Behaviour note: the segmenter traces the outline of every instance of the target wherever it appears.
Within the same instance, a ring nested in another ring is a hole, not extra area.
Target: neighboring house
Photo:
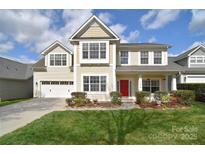
[[[26,64],[20,63],[15,61],[0,57],[0,98],[3,100],[7,99],[24,98],[28,98],[32,97],[33,91],[33,80],[32,65],[30,64]]]
[[[203,45],[199,45],[195,47],[194,47],[182,54],[175,58],[175,62],[182,66],[183,66],[183,68],[179,74],[180,74],[179,77],[178,82],[181,83],[205,83],[205,46]]]
[[[70,97],[71,91],[86,92],[91,99],[98,99],[99,101],[110,100],[109,92],[114,91],[120,91],[123,97],[135,98],[135,91],[148,91],[153,92],[161,90],[177,90],[177,79],[180,78],[182,73],[187,73],[186,68],[181,61],[177,61],[176,57],[168,57],[168,50],[171,46],[167,44],[147,43],[120,43],[120,38],[96,16],[93,16],[85,22],[69,39],[74,48],[73,53],[67,48],[59,42],[54,43],[42,52],[43,58],[34,65],[34,97]]]

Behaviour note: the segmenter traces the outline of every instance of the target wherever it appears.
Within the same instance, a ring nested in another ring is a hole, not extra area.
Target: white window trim
[[[139,59],[139,65],[144,66],[162,66],[167,65],[167,55],[166,52],[168,51],[161,51],[162,56],[161,59],[161,61],[162,59],[161,64],[154,64],[154,52],[156,51],[146,50],[140,50],[138,56],[139,56],[138,61]],[[144,51],[148,51],[148,64],[141,64],[141,52]]]
[[[149,79],[152,80],[159,80],[159,91],[162,91],[162,79],[160,78],[151,78],[145,77],[147,78],[142,78],[142,81],[145,80]],[[142,83],[142,91],[143,89],[143,82]]]
[[[69,58],[69,54],[68,53],[64,53],[60,52],[59,53],[55,52],[56,53],[49,53],[47,56],[48,62],[48,66],[51,67],[67,67],[71,64],[68,63],[71,63],[71,58]],[[50,55],[55,55],[56,54],[62,54],[60,55],[65,54],[66,54],[66,65],[56,66],[55,65],[53,66],[50,65]]]
[[[87,94],[109,94],[109,89],[108,91],[109,86],[108,88],[109,84],[109,75],[107,74],[81,74],[81,91],[84,92],[84,91],[83,87],[84,89],[83,77],[86,76],[90,76],[88,77],[93,76],[106,76],[106,91],[90,91],[90,88],[89,91],[85,91]]]
[[[105,63],[109,63],[109,41],[96,40],[94,41],[80,41],[79,46],[80,52],[79,57],[80,55],[80,63],[83,64],[90,64]],[[90,58],[86,59],[83,59],[82,54],[82,47],[83,43],[106,43],[106,58],[104,59],[99,59],[101,58],[97,59],[88,59]]]
[[[151,65],[151,62],[150,62],[152,55],[151,56],[151,51],[147,50],[140,50],[139,53],[139,64],[142,65],[146,66],[147,65]],[[144,52],[142,51],[147,51],[148,53],[148,64],[142,64],[141,61],[141,52]]]
[[[188,64],[189,62],[188,66],[190,67],[190,65],[199,65],[197,64],[201,65],[199,64],[205,64],[205,55],[195,55],[197,56],[192,56],[188,57]],[[202,63],[198,63],[197,60],[198,57],[202,58],[203,60],[202,59],[203,62]],[[191,58],[193,58],[191,57],[196,58],[196,63],[191,63]]]
[[[125,65],[131,65],[131,55],[130,50],[120,50],[119,53],[119,61],[120,65],[125,66],[123,65],[127,66]],[[128,53],[128,64],[121,64],[121,51],[127,51]]]

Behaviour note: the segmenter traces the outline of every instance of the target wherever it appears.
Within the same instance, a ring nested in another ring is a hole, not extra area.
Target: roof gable
[[[64,50],[70,54],[72,54],[72,51],[60,42],[58,41],[56,41],[53,43],[41,52],[42,55],[48,54],[50,52],[54,49],[59,46],[64,49]]]
[[[181,54],[176,57],[175,61],[176,61],[186,58],[191,55],[195,52],[199,50],[198,49],[202,48],[205,49],[204,45],[200,44],[200,45],[194,47]]]
[[[94,15],[85,22],[70,38],[70,41],[72,41],[76,39],[83,38],[107,38],[115,40],[120,40],[120,38],[107,26],[98,18]]]
[[[188,56],[194,55],[197,54],[201,54],[201,53],[205,54],[205,47],[203,45],[199,45],[196,49],[189,53]]]

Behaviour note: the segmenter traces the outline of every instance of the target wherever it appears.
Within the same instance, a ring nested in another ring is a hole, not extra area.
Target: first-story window
[[[128,51],[120,51],[120,63],[123,64],[128,64],[128,57],[129,59],[128,55]]]
[[[67,64],[67,55],[65,54],[50,54],[50,66],[66,66]]]
[[[160,81],[158,80],[143,80],[142,83],[143,91],[147,91],[153,93],[156,91],[159,91],[160,89]]]
[[[84,91],[99,92],[99,91],[104,92],[106,91],[106,76],[83,76],[83,89]]]

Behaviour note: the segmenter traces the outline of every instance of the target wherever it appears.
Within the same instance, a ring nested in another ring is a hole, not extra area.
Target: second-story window
[[[67,64],[67,55],[65,54],[50,54],[50,66],[66,66]]]
[[[161,64],[162,62],[162,52],[160,51],[155,51],[154,54],[154,64]]]
[[[147,51],[142,51],[141,54],[141,64],[148,64],[148,60],[149,58],[148,55],[149,57],[149,52]]]
[[[128,55],[128,51],[120,51],[120,63],[123,64],[128,64],[128,57],[129,59]]]
[[[98,42],[94,43],[83,43],[82,46],[82,58],[85,59],[106,59],[106,43],[103,43]]]

